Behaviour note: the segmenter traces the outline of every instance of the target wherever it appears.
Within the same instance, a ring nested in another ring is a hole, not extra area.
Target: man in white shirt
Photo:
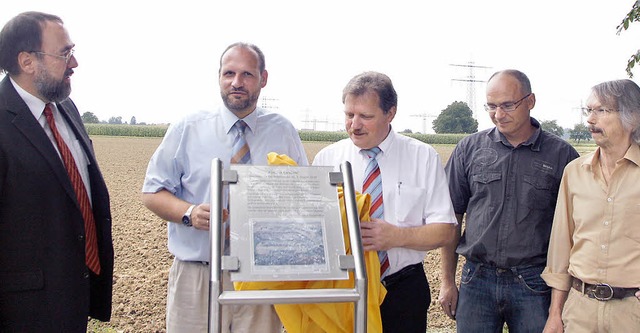
[[[447,181],[439,156],[432,147],[415,139],[396,134],[390,126],[397,109],[397,95],[388,76],[375,72],[366,72],[352,78],[343,91],[343,98],[346,129],[350,137],[333,144],[320,151],[313,161],[313,165],[338,167],[345,161],[351,162],[355,189],[368,194],[368,184],[377,182],[370,179],[371,168],[378,169],[381,182],[372,193],[372,221],[361,224],[362,243],[365,251],[378,251],[380,258],[388,257],[388,263],[381,261],[381,273],[387,294],[381,308],[381,313],[384,332],[426,332],[427,312],[430,302],[430,290],[423,268],[425,252],[453,242],[455,236],[456,220],[450,199]],[[380,192],[381,185],[381,207],[383,211],[380,218],[375,218],[376,192]]]

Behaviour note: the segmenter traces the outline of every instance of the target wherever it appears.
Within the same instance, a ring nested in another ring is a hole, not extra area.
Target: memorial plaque
[[[240,263],[239,271],[232,272],[232,281],[280,281],[305,280],[348,279],[348,272],[339,268],[339,256],[345,254],[341,217],[336,187],[330,183],[329,177],[332,167],[256,166],[247,165],[231,165],[231,170],[238,172],[238,182],[229,184],[230,234],[231,243],[230,255],[238,258]]]

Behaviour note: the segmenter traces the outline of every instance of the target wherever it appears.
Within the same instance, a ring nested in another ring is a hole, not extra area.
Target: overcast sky
[[[454,101],[469,101],[468,84],[458,80],[472,79],[484,82],[495,71],[508,68],[520,69],[529,76],[538,101],[531,115],[541,120],[556,120],[564,127],[571,127],[580,120],[579,107],[588,96],[590,87],[602,81],[624,78],[627,58],[640,48],[640,22],[616,36],[616,28],[635,1],[555,0],[524,1],[512,0],[405,1],[351,1],[347,0],[303,1],[154,1],[116,0],[101,2],[68,0],[54,1],[22,0],[4,1],[0,15],[2,25],[18,13],[29,10],[45,11],[61,16],[76,47],[78,66],[72,79],[72,97],[82,112],[91,111],[102,121],[117,115],[128,122],[134,115],[139,123],[172,123],[187,113],[214,108],[221,103],[217,79],[219,56],[226,46],[237,41],[252,42],[265,52],[269,81],[261,96],[269,105],[292,120],[296,127],[335,130],[343,128],[341,91],[350,78],[364,71],[373,70],[389,74],[399,95],[398,113],[393,123],[396,130],[430,131],[433,118]],[[476,111],[481,129],[492,126],[484,109],[485,84],[474,83]],[[488,68],[454,66],[471,64]]]

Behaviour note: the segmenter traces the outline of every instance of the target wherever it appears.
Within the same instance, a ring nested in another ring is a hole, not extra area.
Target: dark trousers
[[[427,326],[427,312],[431,299],[429,285],[423,267],[421,263],[405,267],[404,269],[385,278],[387,293],[380,309],[384,333],[425,333]]]

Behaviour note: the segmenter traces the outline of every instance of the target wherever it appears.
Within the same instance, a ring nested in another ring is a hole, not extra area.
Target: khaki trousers
[[[602,333],[609,332],[613,333],[630,332],[640,332],[640,300],[635,297],[627,297],[623,299],[614,299],[607,301],[599,301],[584,295],[572,288],[569,293],[568,297],[563,309],[562,317],[565,328],[565,332],[570,333],[576,332],[585,333],[591,332],[596,333]]]
[[[209,305],[208,301],[210,272],[210,266],[197,262],[186,262],[175,259],[169,272],[168,285],[166,323],[167,333],[207,333]],[[250,333],[254,332],[275,333],[282,333],[282,325],[272,305],[222,305],[222,333]],[[228,271],[223,271],[223,290],[234,290]]]

